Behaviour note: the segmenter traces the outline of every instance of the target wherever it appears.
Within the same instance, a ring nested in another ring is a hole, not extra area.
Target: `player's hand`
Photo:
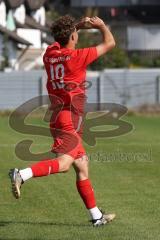
[[[89,17],[85,17],[81,19],[81,22],[84,23],[89,22],[91,18]]]
[[[89,21],[92,26],[92,28],[94,28],[98,29],[104,26],[105,25],[104,21],[100,18],[96,16],[91,18],[90,19]]]
[[[92,18],[86,17],[85,17],[81,19],[80,22],[79,22],[76,24],[76,28],[77,30],[82,29],[88,29],[92,28],[92,24],[90,23],[90,19]]]
[[[105,24],[101,18],[100,20],[100,18],[96,16],[91,18],[88,17],[82,18],[80,22],[76,25],[76,29],[78,30],[79,29],[91,29],[93,28],[98,29],[105,25]]]

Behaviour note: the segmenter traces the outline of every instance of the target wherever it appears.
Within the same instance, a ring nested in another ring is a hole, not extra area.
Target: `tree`
[[[116,47],[101,57],[91,65],[91,69],[96,70],[101,70],[105,68],[124,68],[128,67],[129,63],[128,55],[127,55],[126,51],[123,50],[118,47]]]
[[[101,57],[90,65],[90,69],[93,70],[101,70],[105,68],[121,68],[128,67],[129,63],[127,52],[123,50],[118,47],[116,47]],[[80,32],[79,37],[79,42],[78,47],[83,48],[83,47],[94,46],[98,44],[101,40],[101,34],[98,32],[91,32],[83,30],[83,31]]]

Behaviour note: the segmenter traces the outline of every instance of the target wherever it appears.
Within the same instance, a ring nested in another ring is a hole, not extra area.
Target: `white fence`
[[[159,103],[160,85],[160,69],[138,69],[134,70],[126,69],[110,69],[100,72],[87,72],[87,81],[91,82],[91,86],[88,90],[88,98],[87,102],[92,103],[97,103],[97,108],[101,109],[100,108],[100,103],[112,102],[113,103],[119,103],[131,108],[145,104],[150,104]],[[37,71],[21,72],[0,73],[0,110],[9,109],[13,109],[30,99],[37,96],[47,94],[45,87],[46,79],[45,74],[43,70],[39,70]]]
[[[159,97],[160,91],[159,87],[160,75],[160,69],[141,69],[135,70],[121,69],[119,70],[106,70],[101,73],[100,80],[100,102],[110,102],[119,103],[128,107],[134,107],[139,106],[145,104],[151,104],[158,103],[159,101]]]

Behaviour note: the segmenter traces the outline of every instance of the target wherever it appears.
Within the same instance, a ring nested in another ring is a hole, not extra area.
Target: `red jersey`
[[[56,96],[62,100],[64,108],[72,105],[77,112],[83,112],[83,110],[85,99],[85,89],[86,69],[88,65],[94,61],[97,57],[97,52],[96,47],[85,48],[81,49],[74,49],[64,48],[59,45],[60,44],[56,42],[47,48],[43,58],[44,63],[48,78],[47,85],[48,94]]]

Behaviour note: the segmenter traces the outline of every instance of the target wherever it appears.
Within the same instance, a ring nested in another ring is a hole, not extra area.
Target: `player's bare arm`
[[[84,18],[77,24],[77,28],[80,29],[88,29],[92,28],[99,29],[101,31],[103,39],[102,43],[96,46],[97,50],[98,57],[104,54],[110,50],[115,47],[115,40],[108,26],[106,26],[103,20],[96,16],[91,18],[87,17]]]
[[[98,56],[100,56],[104,54],[110,50],[115,47],[115,41],[113,36],[108,27],[109,26],[106,26],[102,19],[101,19],[97,17],[94,17],[90,19],[90,22],[94,28],[98,28],[101,32],[103,37],[103,42],[96,47],[97,49]]]

